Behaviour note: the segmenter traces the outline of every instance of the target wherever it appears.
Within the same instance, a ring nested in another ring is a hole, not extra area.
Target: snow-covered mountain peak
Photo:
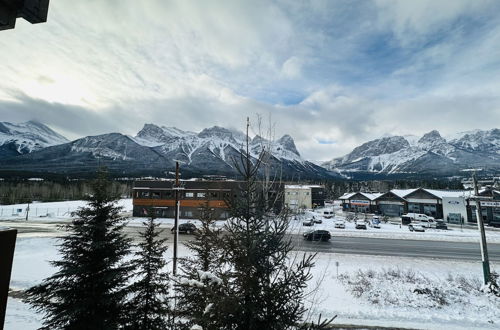
[[[446,141],[440,134],[437,130],[433,130],[425,134],[419,139],[418,143],[421,144],[432,144],[446,142]]]
[[[447,155],[454,151],[454,147],[447,143],[447,142],[440,134],[437,130],[432,130],[421,137],[418,141],[417,147],[423,150],[433,152],[437,154],[443,155]]]
[[[437,130],[428,132],[418,139],[414,136],[383,138],[367,142],[356,148],[350,153],[341,158],[336,158],[321,165],[328,169],[336,171],[353,173],[358,172],[390,174],[401,173],[455,173],[464,168],[499,168],[500,154],[500,129],[494,129],[486,131],[477,130],[455,134],[456,139],[445,140]]]
[[[219,138],[225,140],[233,139],[235,140],[237,139],[233,136],[235,135],[239,136],[239,134],[233,134],[235,133],[239,133],[232,130],[230,130],[223,127],[218,126],[214,126],[212,127],[203,129],[198,135],[198,137],[203,138],[210,138],[214,137]]]
[[[23,154],[32,152],[49,146],[60,145],[69,141],[63,136],[57,133],[45,125],[35,121],[27,121],[29,122],[20,123],[0,122],[0,154],[7,156],[14,156],[18,154]]]
[[[286,134],[276,141],[279,145],[283,146],[283,148],[297,155],[298,156],[300,156],[293,139],[290,135]]]
[[[346,161],[350,162],[362,159],[366,157],[378,156],[384,154],[391,154],[405,148],[409,146],[408,141],[404,137],[400,136],[392,136],[388,137],[385,137],[367,142],[356,148],[349,154],[344,157],[342,161],[344,162]]]
[[[161,127],[154,124],[145,124],[144,126],[137,134],[134,138],[135,141],[140,144],[146,146],[157,146],[169,143],[176,139],[195,135],[195,133],[184,131],[174,127],[167,127],[163,126]]]
[[[477,130],[468,132],[464,134],[459,138],[450,141],[450,145],[451,144],[458,148],[471,151],[479,151],[491,153],[495,153],[500,154],[500,129],[492,129],[484,131]]]

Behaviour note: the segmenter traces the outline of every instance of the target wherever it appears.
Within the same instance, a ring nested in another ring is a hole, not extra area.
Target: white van
[[[435,222],[435,220],[433,217],[425,215],[426,214],[411,213],[406,214],[402,215],[402,217],[406,217],[411,219],[412,221],[419,222],[424,227],[430,228]]]
[[[325,210],[323,213],[323,217],[327,219],[333,218],[334,216],[334,212],[330,210]]]

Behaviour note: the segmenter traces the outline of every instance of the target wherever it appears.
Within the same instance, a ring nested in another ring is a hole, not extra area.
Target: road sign
[[[500,207],[500,200],[499,202],[487,201],[481,201],[481,206],[486,207]]]

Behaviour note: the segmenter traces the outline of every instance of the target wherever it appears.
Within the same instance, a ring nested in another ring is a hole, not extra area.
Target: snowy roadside
[[[430,228],[423,232],[410,232],[407,227],[389,223],[380,225],[380,229],[369,227],[365,230],[355,229],[354,223],[346,221],[345,216],[340,212],[336,212],[334,219],[327,219],[322,216],[324,208],[313,211],[307,211],[304,215],[292,218],[289,232],[293,234],[300,234],[310,230],[322,229],[330,231],[332,236],[353,237],[362,237],[392,239],[428,240],[437,241],[464,242],[479,242],[479,232],[473,228],[451,228],[447,230],[438,230]],[[15,222],[17,226],[33,228],[38,225],[40,234],[28,233],[20,234],[21,237],[28,236],[50,236],[49,232],[44,234],[44,225],[51,229],[57,224],[65,223],[71,219],[71,212],[84,205],[86,201],[71,201],[44,203],[30,203],[29,221],[25,221],[25,211],[27,204],[5,205],[0,206],[0,222]],[[129,215],[128,226],[142,226],[143,218],[130,217],[132,213],[132,199],[121,199],[118,204],[123,207],[125,217]],[[494,231],[489,230],[486,232],[488,243],[500,243],[500,231]],[[313,216],[323,222],[310,227],[302,225],[304,220]],[[160,218],[159,220],[164,227],[173,227],[174,219]],[[335,228],[335,221],[345,221],[345,229]],[[180,219],[181,223],[188,222],[199,224],[198,220]],[[217,226],[222,227],[226,221],[217,221]],[[330,207],[325,209],[332,210]]]
[[[409,304],[400,303],[392,305],[385,303],[373,304],[364,296],[357,298],[351,292],[350,286],[346,285],[345,276],[353,278],[359,270],[366,272],[383,272],[396,269],[402,272],[411,270],[437,283],[442,283],[451,275],[455,278],[462,276],[480,281],[482,274],[480,262],[469,262],[432,259],[352,255],[347,255],[332,253],[318,253],[316,264],[312,271],[313,277],[308,289],[311,293],[307,302],[312,311],[311,317],[316,318],[320,313],[325,317],[338,316],[334,323],[341,324],[350,324],[435,329],[498,329],[500,322],[500,303],[490,302],[488,297],[472,294],[461,301],[451,300],[449,305],[437,306],[426,306],[423,297],[416,296]],[[55,238],[39,237],[37,238],[18,238],[15,255],[11,287],[17,289],[24,289],[39,282],[54,271],[48,261],[58,258]],[[26,330],[35,329],[40,326],[40,317],[19,299],[9,298],[5,330]],[[373,287],[388,295],[407,296],[412,294],[413,287],[407,287],[389,279],[385,281],[374,282]],[[179,252],[181,256],[189,255],[187,249],[181,245]],[[170,258],[172,250],[168,249],[166,258]],[[493,269],[498,269],[499,265],[492,264]],[[338,263],[339,278],[336,263]]]

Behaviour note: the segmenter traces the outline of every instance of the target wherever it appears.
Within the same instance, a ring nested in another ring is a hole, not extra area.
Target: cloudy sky
[[[323,161],[344,154],[365,141],[387,135],[422,134],[436,128],[444,135],[477,128],[488,129],[500,126],[500,1],[461,0],[287,1],[92,0],[80,1],[50,0],[48,23],[32,25],[19,18],[15,29],[0,32],[0,121],[19,122],[34,119],[43,122],[71,139],[115,131],[133,135],[147,122],[194,131],[215,125],[243,129],[247,115],[254,119],[257,114],[275,123],[275,135],[291,134],[304,158]]]

